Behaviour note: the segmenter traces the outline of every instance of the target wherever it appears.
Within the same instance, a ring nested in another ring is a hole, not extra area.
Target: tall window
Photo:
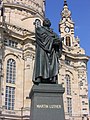
[[[67,95],[71,95],[71,82],[70,77],[67,73],[66,76],[66,85]]]
[[[9,110],[14,110],[15,96],[15,87],[12,87],[6,86],[6,90],[5,101],[5,108]]]
[[[66,44],[67,46],[71,46],[71,42],[70,37],[66,37]]]
[[[14,84],[15,83],[16,75],[16,64],[15,60],[11,59],[10,58],[7,62],[7,68],[6,81],[7,83],[11,83]]]
[[[72,114],[72,98],[67,98],[67,110],[68,114]]]
[[[11,59],[10,58],[7,62],[7,68],[6,79],[6,83],[12,83],[8,86],[7,84],[6,88],[5,101],[5,108],[9,110],[14,110],[15,98],[15,87],[12,87],[13,84],[15,84],[16,76],[16,64],[15,60]]]

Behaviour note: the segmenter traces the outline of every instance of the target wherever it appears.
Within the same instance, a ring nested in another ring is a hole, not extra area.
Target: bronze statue
[[[55,33],[53,31],[50,27],[51,25],[51,23],[47,17],[43,22],[43,26],[38,25],[36,28],[36,51],[35,62],[33,74],[33,80],[34,84],[45,83],[54,83],[56,84],[58,79],[59,63],[59,57],[61,57],[62,49],[62,44],[63,38],[59,38],[59,36]]]

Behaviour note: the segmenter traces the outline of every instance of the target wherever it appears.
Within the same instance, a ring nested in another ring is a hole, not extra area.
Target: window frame
[[[72,47],[71,46],[71,40],[69,36],[66,36],[66,46]]]
[[[16,78],[16,61],[14,59],[10,58],[9,60],[8,58],[7,64],[6,77],[6,83],[8,83],[15,84]]]
[[[72,113],[72,98],[67,97],[67,113],[71,115]]]
[[[71,80],[70,75],[66,74],[65,78],[66,80],[66,91],[67,95],[71,95]]]
[[[6,87],[5,101],[5,108],[8,110],[14,110],[15,100],[15,87],[7,86]]]

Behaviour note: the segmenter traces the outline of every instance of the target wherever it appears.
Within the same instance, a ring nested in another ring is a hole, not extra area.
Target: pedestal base
[[[65,120],[64,112],[63,101],[63,97],[64,89],[61,85],[55,84],[40,84],[38,85],[34,85],[31,90],[30,94],[31,102],[31,111],[30,120]]]

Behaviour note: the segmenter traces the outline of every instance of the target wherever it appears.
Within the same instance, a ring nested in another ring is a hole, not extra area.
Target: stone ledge
[[[62,93],[62,95],[65,91],[65,90],[62,86],[61,84],[38,84],[40,85],[35,85],[33,86],[29,95],[30,99],[33,95],[33,93],[47,93],[45,94],[50,93],[54,93],[52,94],[56,93],[54,94],[58,93]]]

